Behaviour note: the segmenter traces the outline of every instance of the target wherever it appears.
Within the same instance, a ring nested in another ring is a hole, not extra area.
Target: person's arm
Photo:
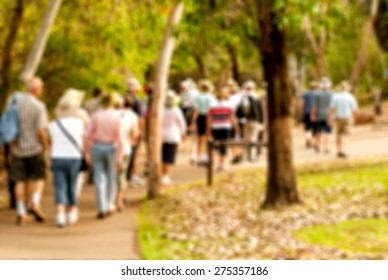
[[[84,150],[85,158],[86,162],[89,167],[92,167],[92,165],[91,148],[92,144],[94,135],[95,127],[95,116],[94,114],[91,118],[89,123],[86,128],[84,136]]]
[[[191,122],[189,129],[192,132],[194,132],[196,128],[196,125],[199,114],[199,110],[196,108],[194,108],[192,120],[192,124]]]
[[[47,132],[45,128],[40,128],[38,131],[38,137],[40,141],[42,144],[44,151],[48,151],[48,150],[50,146],[49,138]]]
[[[236,117],[236,116],[232,110],[231,114],[231,118],[232,124],[236,133],[236,135],[241,135],[240,127],[238,123],[238,121]]]
[[[116,148],[116,159],[117,169],[120,170],[122,169],[123,153],[123,144],[122,137],[121,122],[118,118],[114,124],[114,135],[113,137]]]
[[[49,148],[49,142],[47,133],[48,121],[48,114],[46,108],[43,108],[38,120],[38,123],[37,128],[38,126],[37,133],[38,137],[43,147],[44,151],[47,151]]]

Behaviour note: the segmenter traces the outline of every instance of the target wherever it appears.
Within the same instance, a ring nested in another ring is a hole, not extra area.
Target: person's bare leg
[[[329,148],[329,135],[328,133],[324,133],[322,137],[322,144],[324,152],[327,153],[330,151]]]
[[[315,148],[317,152],[320,152],[321,150],[321,133],[317,133],[315,136]]]
[[[15,196],[17,209],[17,213],[19,217],[25,217],[27,214],[25,200],[25,190],[26,184],[23,182],[17,182],[15,185]]]
[[[27,183],[29,190],[30,188],[32,192],[31,199],[31,209],[37,221],[43,222],[47,219],[41,208],[41,199],[44,187],[44,180],[31,180]]]

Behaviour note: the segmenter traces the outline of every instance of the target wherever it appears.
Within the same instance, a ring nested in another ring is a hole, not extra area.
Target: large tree
[[[292,96],[287,62],[288,56],[286,40],[286,30],[280,19],[285,16],[284,8],[275,6],[276,0],[257,0],[257,7],[259,15],[259,24],[262,34],[262,41],[260,47],[265,80],[268,84],[268,133],[269,137],[268,146],[268,158],[267,189],[264,207],[274,207],[296,203],[300,202],[297,189],[296,177],[293,162],[292,119]],[[285,6],[288,2],[284,0]]]
[[[13,60],[12,53],[13,47],[16,41],[17,34],[20,28],[25,8],[26,0],[18,0],[15,5],[14,12],[12,18],[10,22],[9,32],[5,40],[2,56],[1,69],[1,89],[0,108],[4,107],[11,85],[12,68]]]
[[[184,3],[181,3],[176,5],[172,8],[166,29],[158,63],[158,65],[155,80],[155,92],[152,98],[149,119],[150,126],[149,147],[149,161],[150,171],[148,193],[148,198],[155,198],[160,194],[161,172],[162,165],[161,158],[162,136],[161,136],[163,109],[165,93],[168,88],[168,84],[169,70],[174,47],[175,42],[174,31],[179,23],[183,12]]]

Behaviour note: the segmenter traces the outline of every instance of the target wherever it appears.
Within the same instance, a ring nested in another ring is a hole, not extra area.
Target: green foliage
[[[51,34],[38,74],[44,78],[49,103],[53,104],[58,96],[68,87],[80,88],[88,92],[98,86],[111,90],[124,91],[125,78],[132,75],[139,77],[142,82],[151,78],[158,58],[167,17],[174,0],[155,1],[115,0],[116,1],[68,0],[63,3]],[[216,81],[228,74],[232,64],[231,54],[227,49],[235,49],[242,81],[252,77],[259,82],[261,75],[259,47],[261,36],[258,26],[257,0],[236,1],[232,0],[214,1],[214,6],[208,1],[184,0],[185,6],[184,14],[181,24],[174,32],[177,37],[177,43],[173,58],[171,69],[172,84],[188,76],[196,78],[204,76]],[[326,50],[326,56],[328,75],[336,82],[349,78],[363,35],[363,27],[367,19],[367,5],[354,2],[339,0],[328,1],[327,15],[323,16],[319,1],[307,0],[278,0],[275,7],[284,11],[279,21],[288,30],[289,50],[299,59],[307,62],[308,80],[314,78],[315,56],[301,27],[304,18],[307,14],[311,21],[313,34],[318,38],[321,28],[326,28],[328,35],[328,44]],[[26,2],[26,8],[22,25],[13,52],[13,90],[20,87],[19,75],[29,52],[49,0],[32,0]],[[371,41],[368,58],[361,80],[363,90],[380,82],[383,57],[375,40]],[[0,0],[0,42],[4,42],[9,26],[14,6],[14,1]]]

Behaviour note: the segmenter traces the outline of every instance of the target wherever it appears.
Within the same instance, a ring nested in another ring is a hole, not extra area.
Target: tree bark
[[[229,44],[227,46],[228,53],[230,58],[231,68],[234,81],[235,80],[239,82],[240,84],[241,80],[241,77],[239,67],[239,63],[236,49],[233,45]]]
[[[28,58],[21,75],[21,79],[24,80],[29,77],[34,76],[38,68],[42,58],[48,39],[51,29],[54,23],[59,11],[62,1],[63,0],[51,0],[48,7],[41,26],[36,36],[32,49],[29,54]]]
[[[26,0],[17,0],[17,1],[11,21],[8,35],[5,41],[2,58],[1,71],[1,78],[2,84],[1,89],[0,108],[3,108],[7,99],[7,96],[11,87],[12,63],[13,65],[12,52],[13,46],[16,40],[17,34],[20,28],[25,8]]]
[[[369,18],[367,24],[366,22],[364,37],[362,42],[361,47],[358,53],[357,59],[351,74],[350,83],[352,87],[353,91],[358,85],[361,71],[366,61],[368,52],[368,47],[371,35],[373,34],[373,31],[376,17],[378,10],[378,0],[372,0],[371,2]]]
[[[168,83],[169,70],[174,47],[175,41],[173,32],[179,23],[182,16],[184,6],[182,2],[173,7],[170,14],[167,27],[165,31],[163,43],[158,63],[155,82],[155,91],[150,111],[149,122],[150,122],[149,151],[150,174],[148,184],[148,198],[152,199],[160,195],[161,167],[162,167],[161,156],[161,147],[162,143],[161,132],[165,93],[167,89]]]
[[[275,10],[274,7],[275,0],[257,0],[257,4],[259,15],[259,23],[262,33],[263,40],[260,47],[265,79],[268,85],[268,152],[268,165],[266,199],[262,207],[275,207],[292,204],[300,202],[297,187],[295,171],[293,163],[292,126],[292,96],[287,61],[288,54],[286,44],[286,33],[283,27],[279,27],[277,19],[283,15],[283,11]]]
[[[206,67],[202,58],[201,55],[195,54],[193,56],[198,68],[199,76],[200,79],[205,79],[207,77],[206,68]]]

